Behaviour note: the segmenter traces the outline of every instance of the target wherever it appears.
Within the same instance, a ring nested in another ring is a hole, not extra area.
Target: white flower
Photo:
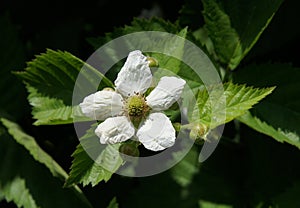
[[[154,151],[159,151],[174,145],[176,136],[175,131],[169,118],[160,111],[166,110],[180,98],[183,89],[186,82],[182,79],[175,77],[162,77],[154,90],[145,98],[143,95],[150,86],[152,78],[152,75],[149,66],[149,62],[145,56],[138,50],[135,51],[130,52],[124,65],[121,69],[115,81],[115,91],[109,91],[105,90],[99,91],[86,97],[80,105],[82,112],[87,116],[96,120],[105,120],[96,128],[95,133],[100,139],[100,143],[105,144],[112,144],[125,141],[135,136],[147,149]]]

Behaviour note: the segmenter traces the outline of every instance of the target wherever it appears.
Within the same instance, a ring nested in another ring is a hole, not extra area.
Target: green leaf
[[[25,60],[24,56],[24,50],[23,45],[21,41],[18,36],[18,32],[16,28],[10,21],[8,15],[1,16],[0,17],[0,26],[1,30],[0,39],[0,91],[1,95],[0,110],[0,114],[10,115],[18,119],[22,117],[27,110],[26,101],[25,91],[23,87],[21,82],[11,73],[14,68],[22,67]]]
[[[116,197],[114,197],[110,202],[107,208],[118,208],[119,206],[117,202]]]
[[[94,134],[95,126],[90,129],[87,132],[84,136],[80,138],[80,143],[75,151],[72,155],[74,159],[71,168],[70,175],[66,182],[65,187],[74,184],[81,183],[85,186],[89,184],[93,186],[97,185],[99,182],[103,181],[107,182],[111,177],[114,172],[122,165],[123,161],[118,151],[120,144],[110,145],[101,145],[98,137]]]
[[[205,46],[205,50],[206,48],[208,54],[210,54],[213,58],[214,60],[218,60],[218,58],[216,54],[214,49],[214,45],[210,37],[209,37],[207,29],[204,27],[202,28],[200,28],[193,32],[193,36],[194,36],[196,40],[200,42],[202,46]]]
[[[215,0],[202,0],[204,9],[203,13],[205,22],[205,26],[214,45],[215,50],[221,62],[231,69],[235,69],[244,57],[257,41],[264,30],[270,22],[276,12],[283,1],[284,0],[269,1],[271,0],[255,1],[247,1],[247,2],[235,0],[231,1]]]
[[[208,34],[206,27],[204,27],[204,18],[201,12],[203,9],[203,5],[201,1],[187,0],[185,0],[185,3],[180,11],[180,15],[178,20],[180,25],[184,26],[184,27],[188,26],[190,31],[192,31],[192,42],[199,45],[206,54],[210,56],[211,60],[214,61],[218,60],[218,58],[214,50],[214,46]]]
[[[7,202],[9,202],[13,201],[18,207],[31,208],[36,208],[38,207],[30,192],[26,186],[26,182],[25,180],[18,177],[17,177],[10,181],[2,187],[0,182],[0,189],[3,193]]]
[[[194,56],[189,54],[192,52],[185,49],[185,41],[188,36],[188,32],[186,27],[175,34],[178,36],[183,38],[182,39],[177,37],[173,39],[171,37],[168,41],[164,40],[159,44],[161,47],[160,49],[164,51],[164,53],[146,53],[157,60],[159,64],[159,68],[164,70],[154,71],[154,77],[157,81],[163,76],[173,76],[175,74],[182,78],[186,80],[188,85],[192,89],[196,88],[203,84],[201,79],[193,69],[192,69],[185,63],[180,59],[185,55],[185,57]],[[172,54],[174,57],[169,56],[165,54]]]
[[[67,174],[47,153],[42,150],[36,142],[34,138],[28,135],[23,132],[19,125],[6,119],[3,118],[0,120],[5,127],[6,127],[8,132],[18,143],[26,148],[34,159],[39,162],[45,165],[50,171],[53,175],[54,176],[60,178],[61,180],[65,180],[67,178]]]
[[[185,43],[185,39],[187,36],[187,28],[185,28],[176,33],[179,37],[182,37],[182,39],[174,38],[176,39],[170,39],[169,41],[163,40],[162,40],[160,44],[164,50],[165,54],[174,54],[174,56],[178,57],[182,57],[183,55]],[[170,57],[162,54],[160,53],[151,53],[150,56],[155,58],[158,62],[160,67],[164,69],[167,69],[171,71],[176,74],[180,71],[181,61],[175,58]]]
[[[74,112],[79,113],[79,117],[82,117],[79,110],[72,107],[72,98],[76,80],[80,71],[82,76],[85,81],[78,84],[76,97],[83,99],[87,94],[94,92],[98,87],[99,82],[100,84],[100,89],[106,86],[111,87],[114,85],[106,77],[94,68],[71,54],[67,52],[55,51],[48,49],[47,52],[38,56],[32,61],[27,64],[27,68],[22,72],[16,72],[16,74],[26,82],[29,93],[29,101],[33,107],[33,115],[37,120],[35,124],[37,125],[46,124],[59,124],[72,123],[75,117]]]
[[[254,65],[246,67],[234,74],[234,78],[235,82],[242,83],[246,82],[250,84],[258,87],[266,85],[277,85],[276,90],[261,103],[256,106],[252,111],[239,119],[242,122],[260,132],[272,137],[278,141],[282,142],[286,142],[296,146],[299,148],[300,140],[299,136],[300,132],[299,124],[300,122],[300,100],[299,96],[300,90],[300,85],[299,81],[300,75],[300,69],[287,64],[265,64],[261,65]]]
[[[63,189],[62,187],[67,175],[65,171],[45,152],[40,148],[33,138],[22,131],[18,125],[6,119],[2,118],[1,121],[9,133],[0,125],[0,192],[2,192],[7,201],[12,201],[20,207],[23,206],[26,208],[37,207],[92,207],[79,188],[74,186],[68,189]]]
[[[192,180],[195,175],[199,170],[199,161],[198,163],[199,152],[198,152],[196,147],[193,147],[183,159],[170,170],[171,171],[171,175],[176,182],[183,187],[185,187],[189,185],[192,181]],[[176,159],[176,152],[174,156]]]
[[[295,146],[299,148],[300,150],[300,138],[298,134],[297,133],[281,129],[281,128],[276,129],[272,126],[254,116],[249,112],[248,112],[242,116],[237,118],[238,120],[252,128],[259,132],[267,135],[275,139],[280,142],[286,142]]]
[[[85,63],[78,58],[67,52],[57,51],[47,49],[46,53],[39,55],[32,61],[27,63],[27,68],[22,72],[16,72],[16,74],[32,87],[36,88],[38,92],[49,97],[62,99],[66,105],[72,105],[72,98],[75,82],[80,71],[84,66],[86,73],[82,72],[86,77],[87,81],[85,82],[86,86],[77,86],[86,89],[98,89],[95,85],[99,83],[99,80],[102,80],[102,87],[106,86],[111,87],[114,85],[97,70],[91,66]]]
[[[191,123],[196,121],[211,127],[209,128],[214,128],[220,125],[228,122],[243,114],[255,104],[273,91],[275,87],[265,88],[258,88],[248,87],[245,85],[239,85],[231,83],[226,83],[222,86],[213,86],[207,89],[204,88],[200,89],[197,98],[197,102],[191,116]]]
[[[64,104],[63,100],[55,98],[51,98],[47,96],[44,96],[40,93],[34,88],[28,85],[27,84],[27,89],[29,93],[28,100],[31,106],[33,106],[32,113],[34,119],[36,119],[33,125],[47,125],[66,124],[81,121],[86,121],[91,120],[84,116],[81,111],[79,106],[68,106]]]

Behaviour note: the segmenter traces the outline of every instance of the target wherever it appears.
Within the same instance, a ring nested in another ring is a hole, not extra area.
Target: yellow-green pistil
[[[146,102],[144,97],[141,95],[137,94],[130,97],[126,100],[125,108],[126,112],[133,124],[137,127],[139,124],[142,118],[143,118],[146,116],[150,109]]]

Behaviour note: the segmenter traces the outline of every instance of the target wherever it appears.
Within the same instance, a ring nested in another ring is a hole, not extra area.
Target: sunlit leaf
[[[36,89],[28,85],[27,89],[29,93],[28,100],[31,106],[33,106],[32,113],[34,119],[36,120],[33,125],[47,125],[66,124],[81,121],[86,121],[91,120],[84,116],[81,111],[79,106],[70,106],[64,104],[63,100],[56,98],[51,98],[47,96],[43,96],[40,92],[39,94]]]
[[[89,184],[93,186],[97,185],[99,182],[103,181],[107,182],[111,177],[114,172],[122,165],[123,161],[118,151],[120,144],[110,145],[105,146],[100,144],[99,139],[94,132],[95,126],[94,128],[89,129],[86,134],[82,137],[80,139],[81,144],[78,145],[77,148],[73,154],[73,160],[71,168],[70,175],[65,184],[67,186],[74,184],[82,183],[85,186]]]
[[[73,108],[72,105],[72,99],[75,82],[80,71],[82,76],[87,81],[79,83],[82,85],[77,86],[77,97],[81,97],[82,99],[88,94],[93,92],[99,88],[107,87],[112,87],[114,84],[98,71],[78,58],[67,52],[55,51],[48,49],[47,52],[37,56],[34,60],[28,63],[24,72],[14,72],[26,82],[29,93],[29,101],[33,107],[32,115],[38,120],[34,123],[37,125],[46,124],[59,124],[72,123],[75,117],[74,112],[79,113],[79,117],[81,117],[79,109]]]
[[[207,90],[204,88],[200,89],[197,98],[197,103],[191,116],[191,121],[197,121],[213,128],[217,126],[228,122],[243,114],[255,104],[256,104],[262,99],[273,91],[275,87],[265,88],[258,88],[248,87],[244,85],[239,85],[231,83],[227,83],[222,86],[213,86]]]
[[[53,97],[62,99],[66,105],[71,105],[73,92],[74,87],[76,79],[81,69],[84,67],[84,69],[90,71],[84,75],[86,75],[87,82],[84,84],[88,85],[83,87],[88,90],[89,88],[89,84],[91,88],[98,89],[95,85],[99,84],[98,80],[102,80],[102,85],[112,87],[112,83],[107,79],[97,70],[91,66],[85,63],[81,60],[68,52],[56,51],[49,49],[46,52],[36,56],[36,58],[30,62],[28,62],[25,71],[17,72],[15,73],[31,86],[37,89],[39,93]]]

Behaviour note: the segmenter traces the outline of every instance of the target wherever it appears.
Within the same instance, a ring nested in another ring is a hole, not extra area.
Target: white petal
[[[151,113],[138,130],[136,134],[139,140],[145,147],[146,148],[153,151],[159,151],[172,146],[174,145],[176,136],[174,127],[173,127],[171,122],[167,116],[162,113]]]
[[[148,95],[146,99],[147,103],[152,109],[157,111],[166,110],[180,98],[182,91],[186,82],[182,79],[175,77],[162,77],[159,82],[158,84],[152,92]]]
[[[143,94],[149,87],[151,83],[152,75],[149,66],[149,62],[147,61],[147,57],[142,54],[141,51],[137,50],[136,51],[130,52],[126,61],[124,65],[120,71],[115,82],[116,90],[126,97],[135,94],[133,93],[138,93]]]
[[[100,124],[98,126],[95,131],[95,133],[100,139],[100,143],[103,144],[114,144],[116,143],[125,141],[129,139],[134,135],[135,131],[134,127],[133,126],[129,120],[124,116],[119,116],[117,117],[109,118]]]
[[[103,90],[105,91],[99,91],[84,98],[83,102],[79,104],[84,115],[85,115],[96,120],[103,120],[109,117],[112,117],[118,115],[121,111],[123,107],[123,100],[121,95],[113,91],[107,91]]]

